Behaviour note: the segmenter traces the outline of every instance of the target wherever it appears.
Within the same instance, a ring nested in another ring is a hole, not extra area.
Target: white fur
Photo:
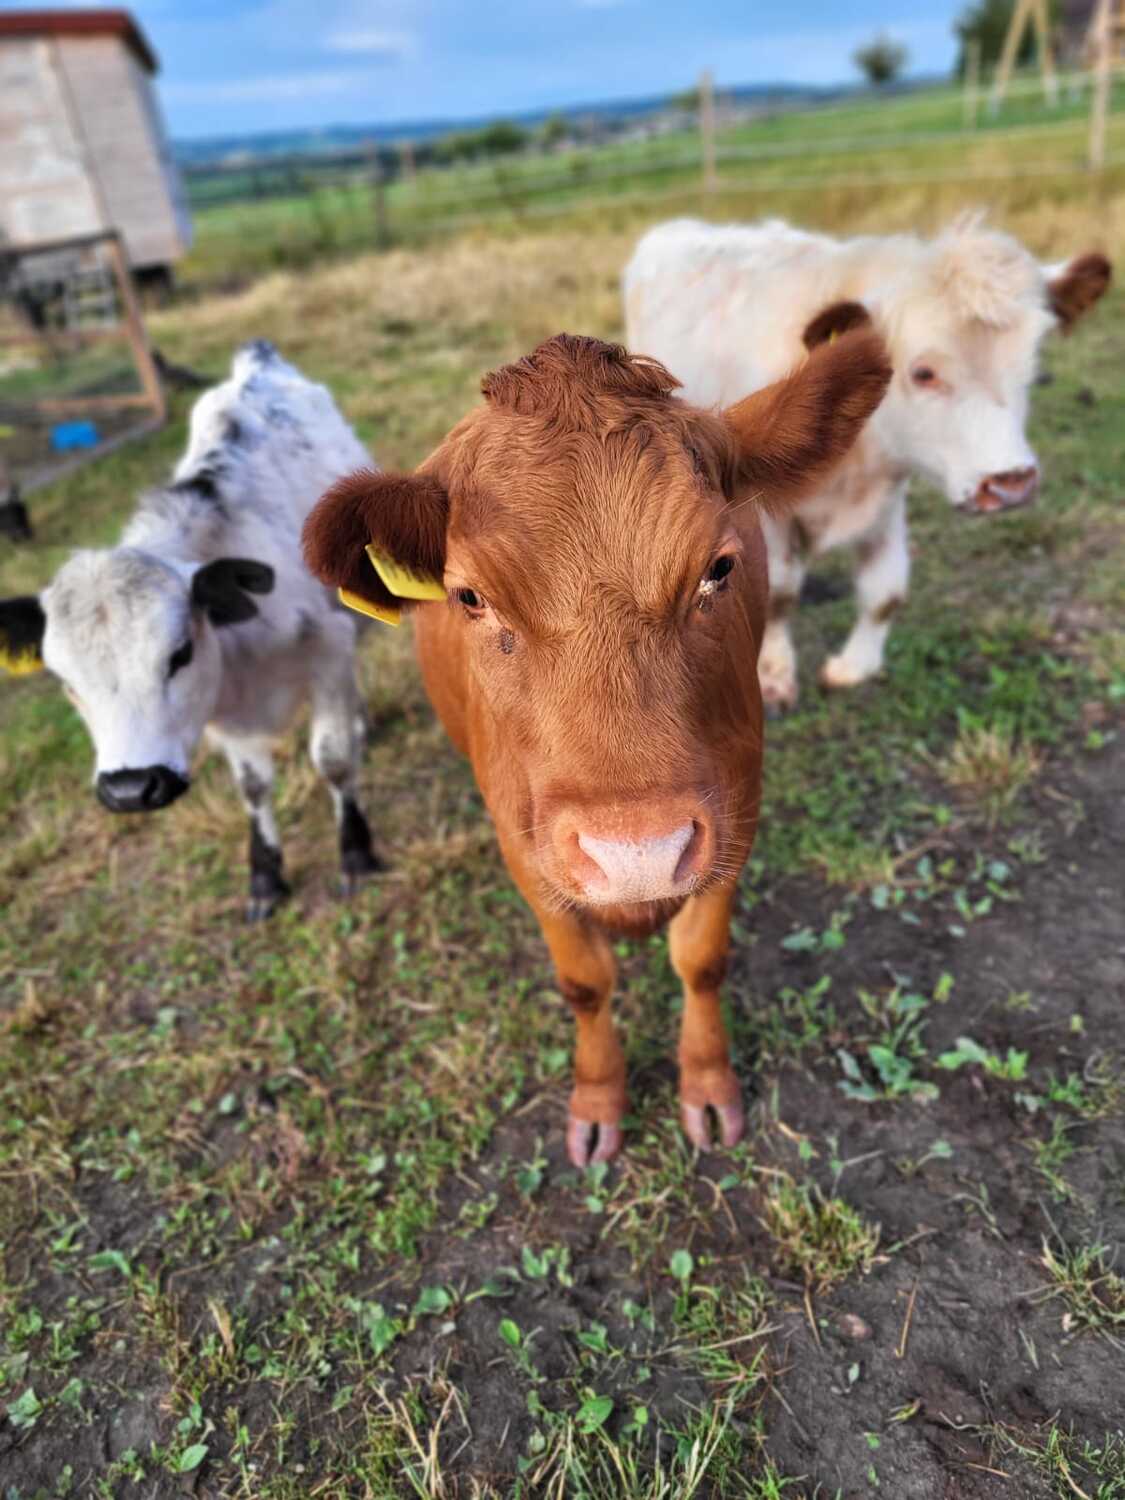
[[[985,479],[1037,464],[1024,430],[1039,341],[1055,321],[1048,305],[1048,280],[1059,268],[1042,268],[1016,241],[965,218],[932,242],[905,235],[837,240],[772,221],[744,227],[679,220],[656,227],[641,239],[623,277],[629,349],[660,359],[683,384],[685,398],[703,406],[726,406],[785,374],[805,357],[802,333],[818,312],[839,301],[862,301],[889,346],[895,373],[887,395],[853,450],[826,485],[803,500],[793,513],[800,531],[781,521],[766,524],[772,590],[798,594],[804,565],[794,536],[806,538],[813,554],[853,542],[879,566],[858,576],[861,620],[844,650],[827,665],[824,679],[835,686],[859,681],[880,669],[886,628],[872,616],[905,586],[909,560],[902,502],[910,475],[921,474],[942,488],[955,506],[971,503]],[[786,705],[796,700],[796,661],[787,625],[772,624],[762,653],[761,678],[767,700]],[[924,363],[940,377],[933,388],[919,387],[910,373]]]
[[[225,751],[241,788],[261,783],[247,803],[267,843],[277,848],[277,832],[267,800],[273,770],[268,741],[288,727],[300,705],[311,697],[313,758],[339,803],[352,789],[357,751],[354,660],[358,621],[303,567],[300,531],[309,509],[336,478],[372,462],[324,387],[310,382],[265,343],[239,350],[229,380],[201,395],[192,412],[189,443],[169,485],[145,495],[114,548],[74,553],[40,597],[47,619],[43,648],[44,662],[63,682],[87,723],[95,748],[95,774],[161,765],[186,778],[205,728]],[[275,574],[272,592],[250,595],[259,612],[251,620],[216,627],[191,601],[191,580],[201,565],[228,556],[269,564]],[[191,663],[169,677],[169,658],[190,638],[194,653]]]

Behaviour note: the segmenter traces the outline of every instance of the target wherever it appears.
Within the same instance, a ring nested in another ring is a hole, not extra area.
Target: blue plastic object
[[[66,452],[97,447],[99,440],[98,430],[93,422],[82,420],[59,423],[51,431],[51,446],[55,451]]]

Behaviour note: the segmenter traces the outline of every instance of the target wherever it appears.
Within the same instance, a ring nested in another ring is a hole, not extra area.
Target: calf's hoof
[[[273,916],[284,900],[286,894],[276,894],[269,896],[251,896],[246,909],[245,919],[248,924],[252,924],[267,920]]]
[[[759,678],[764,712],[767,718],[774,719],[795,708],[798,700],[798,687],[795,677],[764,675]]]
[[[742,1138],[745,1127],[745,1114],[738,1083],[732,1069],[727,1072],[686,1081],[681,1085],[681,1122],[686,1136],[700,1151],[710,1151],[716,1145],[732,1147]],[[709,1111],[713,1112],[717,1132],[714,1139]]]
[[[568,1116],[567,1133],[566,1137],[568,1157],[575,1167],[582,1168],[597,1162],[608,1162],[618,1153],[622,1143],[622,1131],[619,1123],[594,1122],[581,1119],[572,1113]]]
[[[246,922],[255,923],[270,918],[281,904],[291,893],[291,888],[284,879],[260,879],[256,876],[251,883],[250,899],[246,911]]]
[[[842,690],[855,687],[878,673],[879,666],[866,670],[860,669],[841,655],[828,658],[823,664],[819,673],[819,680],[822,687],[830,691]]]
[[[365,880],[386,870],[389,866],[371,849],[356,849],[347,851],[341,856],[341,894],[343,898],[350,898]]]

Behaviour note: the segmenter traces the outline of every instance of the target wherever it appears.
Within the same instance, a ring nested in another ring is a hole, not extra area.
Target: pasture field
[[[742,1146],[699,1159],[677,1129],[673,1057],[679,997],[662,938],[623,948],[618,1003],[633,1095],[626,1150],[616,1163],[577,1174],[562,1152],[572,1027],[532,920],[509,883],[469,771],[442,738],[414,673],[408,630],[371,632],[361,669],[375,723],[362,788],[391,871],[339,902],[330,809],[297,737],[284,747],[278,810],[294,897],[269,925],[243,925],[246,825],[218,758],[205,759],[186,799],[150,820],[111,819],[94,804],[85,731],[57,688],[40,677],[0,685],[0,1491],[7,1500],[62,1496],[489,1500],[536,1496],[593,1500],[1125,1498],[1125,1079],[1122,1075],[1125,607],[1125,297],[1114,293],[1070,340],[1049,343],[1031,425],[1049,477],[1034,508],[990,520],[964,520],[925,488],[914,495],[915,577],[882,680],[848,696],[821,696],[814,669],[850,622],[844,559],[828,561],[797,621],[804,695],[796,713],[769,726],[762,832],[742,886],[726,1000],[751,1120]],[[618,334],[617,277],[633,235],[606,225],[392,252],[263,280],[239,294],[169,310],[153,322],[163,352],[220,378],[238,341],[263,334],[334,391],[384,466],[415,464],[475,398],[480,374],[560,330]],[[183,443],[186,400],[164,431],[32,497],[36,545],[0,550],[2,592],[37,588],[76,543],[108,543],[140,487],[164,475]],[[1043,254],[1085,248],[1051,203],[1010,218]]]
[[[693,130],[547,155],[536,153],[419,172],[386,184],[381,222],[367,181],[321,186],[299,195],[202,207],[195,212],[195,248],[177,272],[187,289],[231,288],[272,269],[291,269],[377,245],[380,237],[405,245],[481,224],[487,234],[522,234],[539,224],[555,230],[569,220],[604,230],[704,208],[710,217],[792,216],[819,227],[854,226],[859,190],[875,225],[917,226],[920,214],[942,217],[965,198],[967,184],[979,182],[978,196],[1013,215],[1031,208],[1069,223],[1090,215],[1104,235],[1108,221],[1120,226],[1125,173],[1125,77],[1114,83],[1104,189],[1093,193],[1086,170],[1089,92],[1065,80],[1057,106],[1046,107],[1034,79],[1021,78],[995,117],[982,100],[975,129],[965,129],[961,91],[947,85],[892,97],[850,99],[812,109],[779,113],[718,129],[716,190],[701,195],[699,134]]]

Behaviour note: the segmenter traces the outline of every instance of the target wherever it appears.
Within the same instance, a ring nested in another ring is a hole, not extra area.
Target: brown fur
[[[314,510],[305,528],[306,559],[317,576],[373,598],[378,584],[361,551],[371,535],[399,560],[443,574],[452,602],[418,609],[416,639],[427,690],[453,742],[469,755],[514,880],[538,916],[579,1029],[572,1128],[588,1132],[591,1121],[613,1130],[624,1106],[624,1066],[607,1010],[614,965],[604,930],[645,933],[673,919],[677,965],[693,998],[685,1011],[685,1099],[730,1110],[738,1096],[713,998],[725,960],[730,899],[756,829],[761,773],[762,709],[755,666],[768,608],[765,552],[758,521],[758,491],[771,505],[796,496],[843,456],[891,377],[881,342],[861,329],[817,350],[794,376],[744,402],[723,420],[672,397],[675,382],[661,366],[596,340],[561,336],[484,379],[485,404],[459,423],[414,477],[361,474],[334,486]],[[641,839],[694,818],[703,865],[691,895],[618,905],[588,905],[568,870],[562,828],[596,825],[609,838]],[[720,553],[737,559],[723,585],[701,595],[699,586]],[[481,602],[466,610],[454,596],[471,588]]]
[[[787,504],[819,482],[839,461],[862,425],[880,402],[893,373],[882,341],[872,328],[860,327],[814,348],[805,364],[785,379],[749,395],[726,412],[726,419],[745,448],[739,468],[741,481],[763,492],[768,503]]]
[[[1108,289],[1112,279],[1111,262],[1101,253],[1091,252],[1078,257],[1069,263],[1063,272],[1048,284],[1049,303],[1064,333],[1069,333],[1080,317],[1094,305]]]
[[[872,617],[875,622],[880,624],[885,623],[893,617],[901,608],[904,602],[902,597],[896,595],[890,597],[877,607],[873,613]]]
[[[374,570],[364,550],[368,542],[377,541],[394,560],[441,580],[444,569],[445,539],[448,522],[448,497],[439,483],[428,476],[383,474],[373,470],[361,470],[336,482],[308,518],[303,533],[303,552],[309,570],[327,584],[342,587],[383,606],[407,602],[394,600]]]

